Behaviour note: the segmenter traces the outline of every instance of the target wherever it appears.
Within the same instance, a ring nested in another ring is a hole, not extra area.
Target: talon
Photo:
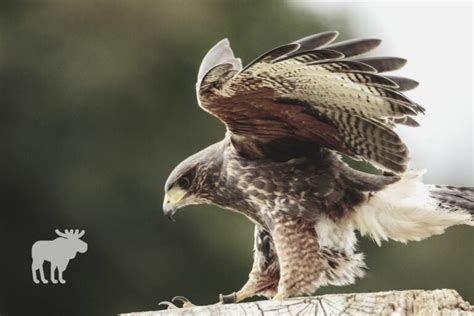
[[[167,306],[167,309],[177,309],[178,307],[174,304],[168,301],[162,301],[158,303],[158,305],[162,305]]]
[[[183,296],[176,296],[174,297],[173,297],[171,301],[173,302],[178,301],[183,303],[184,304],[190,301],[187,298]]]
[[[234,292],[232,293],[227,295],[219,294],[219,302],[223,303],[224,304],[229,304],[236,303],[237,301],[237,297],[236,292]]]
[[[172,298],[172,302],[179,301],[183,303],[182,308],[187,308],[194,307],[195,305],[189,301],[190,300],[183,296],[176,296]]]

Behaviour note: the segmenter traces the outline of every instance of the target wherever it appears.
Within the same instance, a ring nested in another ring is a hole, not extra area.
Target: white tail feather
[[[464,210],[449,210],[438,208],[435,200],[430,197],[427,185],[423,184],[421,179],[425,171],[410,171],[404,175],[401,180],[376,193],[365,203],[355,208],[352,218],[353,223],[363,236],[368,234],[378,245],[389,239],[405,243],[411,240],[421,240],[432,235],[442,234],[447,227],[461,224],[474,225],[471,215]]]

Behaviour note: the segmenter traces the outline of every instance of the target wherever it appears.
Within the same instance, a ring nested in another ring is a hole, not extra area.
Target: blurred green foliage
[[[157,303],[177,295],[185,295],[198,305],[216,301],[219,293],[228,293],[238,289],[245,281],[251,265],[253,225],[242,216],[207,206],[191,207],[178,213],[176,224],[169,222],[161,213],[164,181],[174,166],[184,158],[223,137],[224,126],[197,107],[194,86],[200,60],[209,48],[222,37],[228,37],[237,55],[247,62],[268,49],[310,34],[331,29],[342,30],[342,38],[350,37],[350,17],[315,15],[284,1],[61,1],[0,1],[0,147],[1,214],[0,229],[0,311],[1,315],[36,314],[92,315],[158,309]],[[456,288],[467,299],[474,300],[473,271],[474,255],[468,228],[456,228],[441,236],[407,246],[388,242],[382,249],[365,240],[359,247],[367,253],[369,269],[367,277],[351,287],[321,289],[320,293],[418,288]],[[30,269],[30,248],[37,239],[53,239],[55,228],[78,228],[87,230],[84,238],[89,244],[89,251],[73,260],[65,273],[66,286],[33,285]]]

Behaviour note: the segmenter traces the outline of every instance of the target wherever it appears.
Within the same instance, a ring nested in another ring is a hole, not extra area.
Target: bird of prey
[[[356,252],[356,231],[371,238],[378,244],[389,239],[401,242],[423,239],[441,233],[449,226],[461,224],[474,225],[474,188],[422,184],[420,171],[407,171],[408,149],[394,130],[397,125],[418,126],[413,117],[425,110],[402,93],[419,85],[415,80],[384,74],[402,67],[406,60],[393,57],[360,57],[378,46],[381,41],[377,39],[358,39],[332,43],[339,33],[331,31],[309,36],[269,51],[243,67],[239,58],[235,58],[227,39],[218,42],[205,56],[199,69],[196,88],[199,106],[223,122],[227,129],[224,139],[187,158],[172,171],[165,184],[164,213],[171,218],[178,208],[193,204],[211,204],[243,214],[255,224],[254,262],[248,280],[240,290],[223,297],[223,302],[237,302],[254,295],[277,299],[310,294],[325,285],[348,285],[364,275],[364,255]],[[368,162],[380,170],[379,174],[369,174],[352,168],[342,160],[343,155]]]

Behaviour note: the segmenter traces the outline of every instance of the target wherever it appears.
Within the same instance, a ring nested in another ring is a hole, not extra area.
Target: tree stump
[[[453,289],[440,289],[431,291],[419,290],[393,291],[369,293],[336,294],[308,297],[292,298],[279,301],[267,300],[235,304],[219,304],[189,308],[172,309],[156,311],[138,312],[121,315],[134,316],[209,315],[314,315],[318,316],[341,315],[474,315],[474,308]]]

